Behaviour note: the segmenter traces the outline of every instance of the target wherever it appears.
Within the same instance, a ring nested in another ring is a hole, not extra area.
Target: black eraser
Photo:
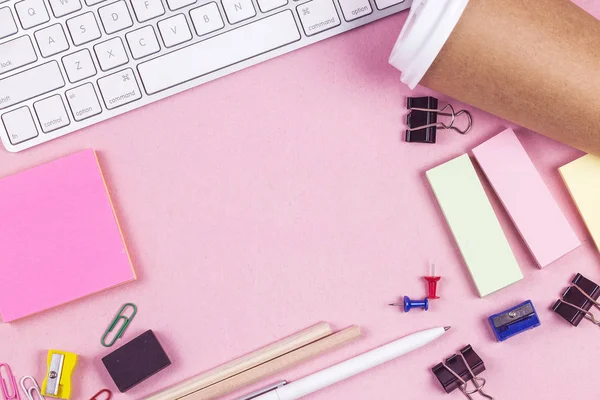
[[[152,330],[148,330],[142,334],[106,356],[102,358],[102,362],[116,385],[120,392],[125,392],[172,364],[171,362]]]

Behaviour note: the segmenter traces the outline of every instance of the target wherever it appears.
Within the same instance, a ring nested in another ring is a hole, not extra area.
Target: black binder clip
[[[450,393],[458,388],[469,400],[473,400],[472,395],[476,393],[489,400],[495,400],[482,390],[486,383],[486,379],[476,376],[486,370],[483,361],[475,352],[469,344],[460,350],[459,354],[455,354],[446,359],[445,362],[440,363],[433,367],[432,371],[446,392]],[[468,387],[468,382],[472,382],[474,389]]]
[[[593,314],[589,311],[592,305],[600,309],[600,305],[597,301],[600,296],[600,287],[595,283],[586,278],[579,273],[572,279],[572,285],[565,290],[560,299],[556,301],[552,308],[557,313],[563,318],[574,326],[578,326],[582,319],[586,318],[596,325],[600,327],[600,321],[595,318]]]
[[[437,129],[451,129],[456,131],[461,134],[466,134],[472,127],[472,115],[466,110],[455,111],[452,105],[448,104],[439,110],[438,105],[438,99],[431,97],[409,97],[407,100],[407,108],[410,112],[407,116],[406,142],[431,143],[436,143],[436,137]],[[456,118],[463,114],[466,115],[468,122],[467,126],[463,131],[455,126]],[[448,124],[438,121],[438,116],[451,117]]]

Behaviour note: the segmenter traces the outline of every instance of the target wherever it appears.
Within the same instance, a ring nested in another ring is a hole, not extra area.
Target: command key
[[[340,19],[332,0],[314,0],[297,6],[297,9],[304,31],[308,37],[335,27],[340,25]]]

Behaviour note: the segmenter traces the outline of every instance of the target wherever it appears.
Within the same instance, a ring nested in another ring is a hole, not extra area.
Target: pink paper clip
[[[112,392],[110,390],[106,389],[102,389],[91,398],[90,400],[110,400],[112,396]],[[106,394],[106,397],[100,398],[99,396],[102,394]]]
[[[11,370],[9,365],[5,363],[0,364],[0,387],[2,390],[3,395],[5,400],[21,400],[19,392],[17,385],[16,379]],[[4,375],[2,374],[3,370],[3,366],[6,371],[6,375],[11,383],[12,388],[8,388]],[[11,390],[12,394],[9,393],[9,390]]]

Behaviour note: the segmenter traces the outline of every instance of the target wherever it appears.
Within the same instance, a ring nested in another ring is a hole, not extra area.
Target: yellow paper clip
[[[44,396],[48,396],[56,398],[67,399],[71,399],[72,387],[71,378],[76,365],[78,357],[77,354],[55,350],[49,350],[47,359],[48,371],[42,385],[42,393]]]

